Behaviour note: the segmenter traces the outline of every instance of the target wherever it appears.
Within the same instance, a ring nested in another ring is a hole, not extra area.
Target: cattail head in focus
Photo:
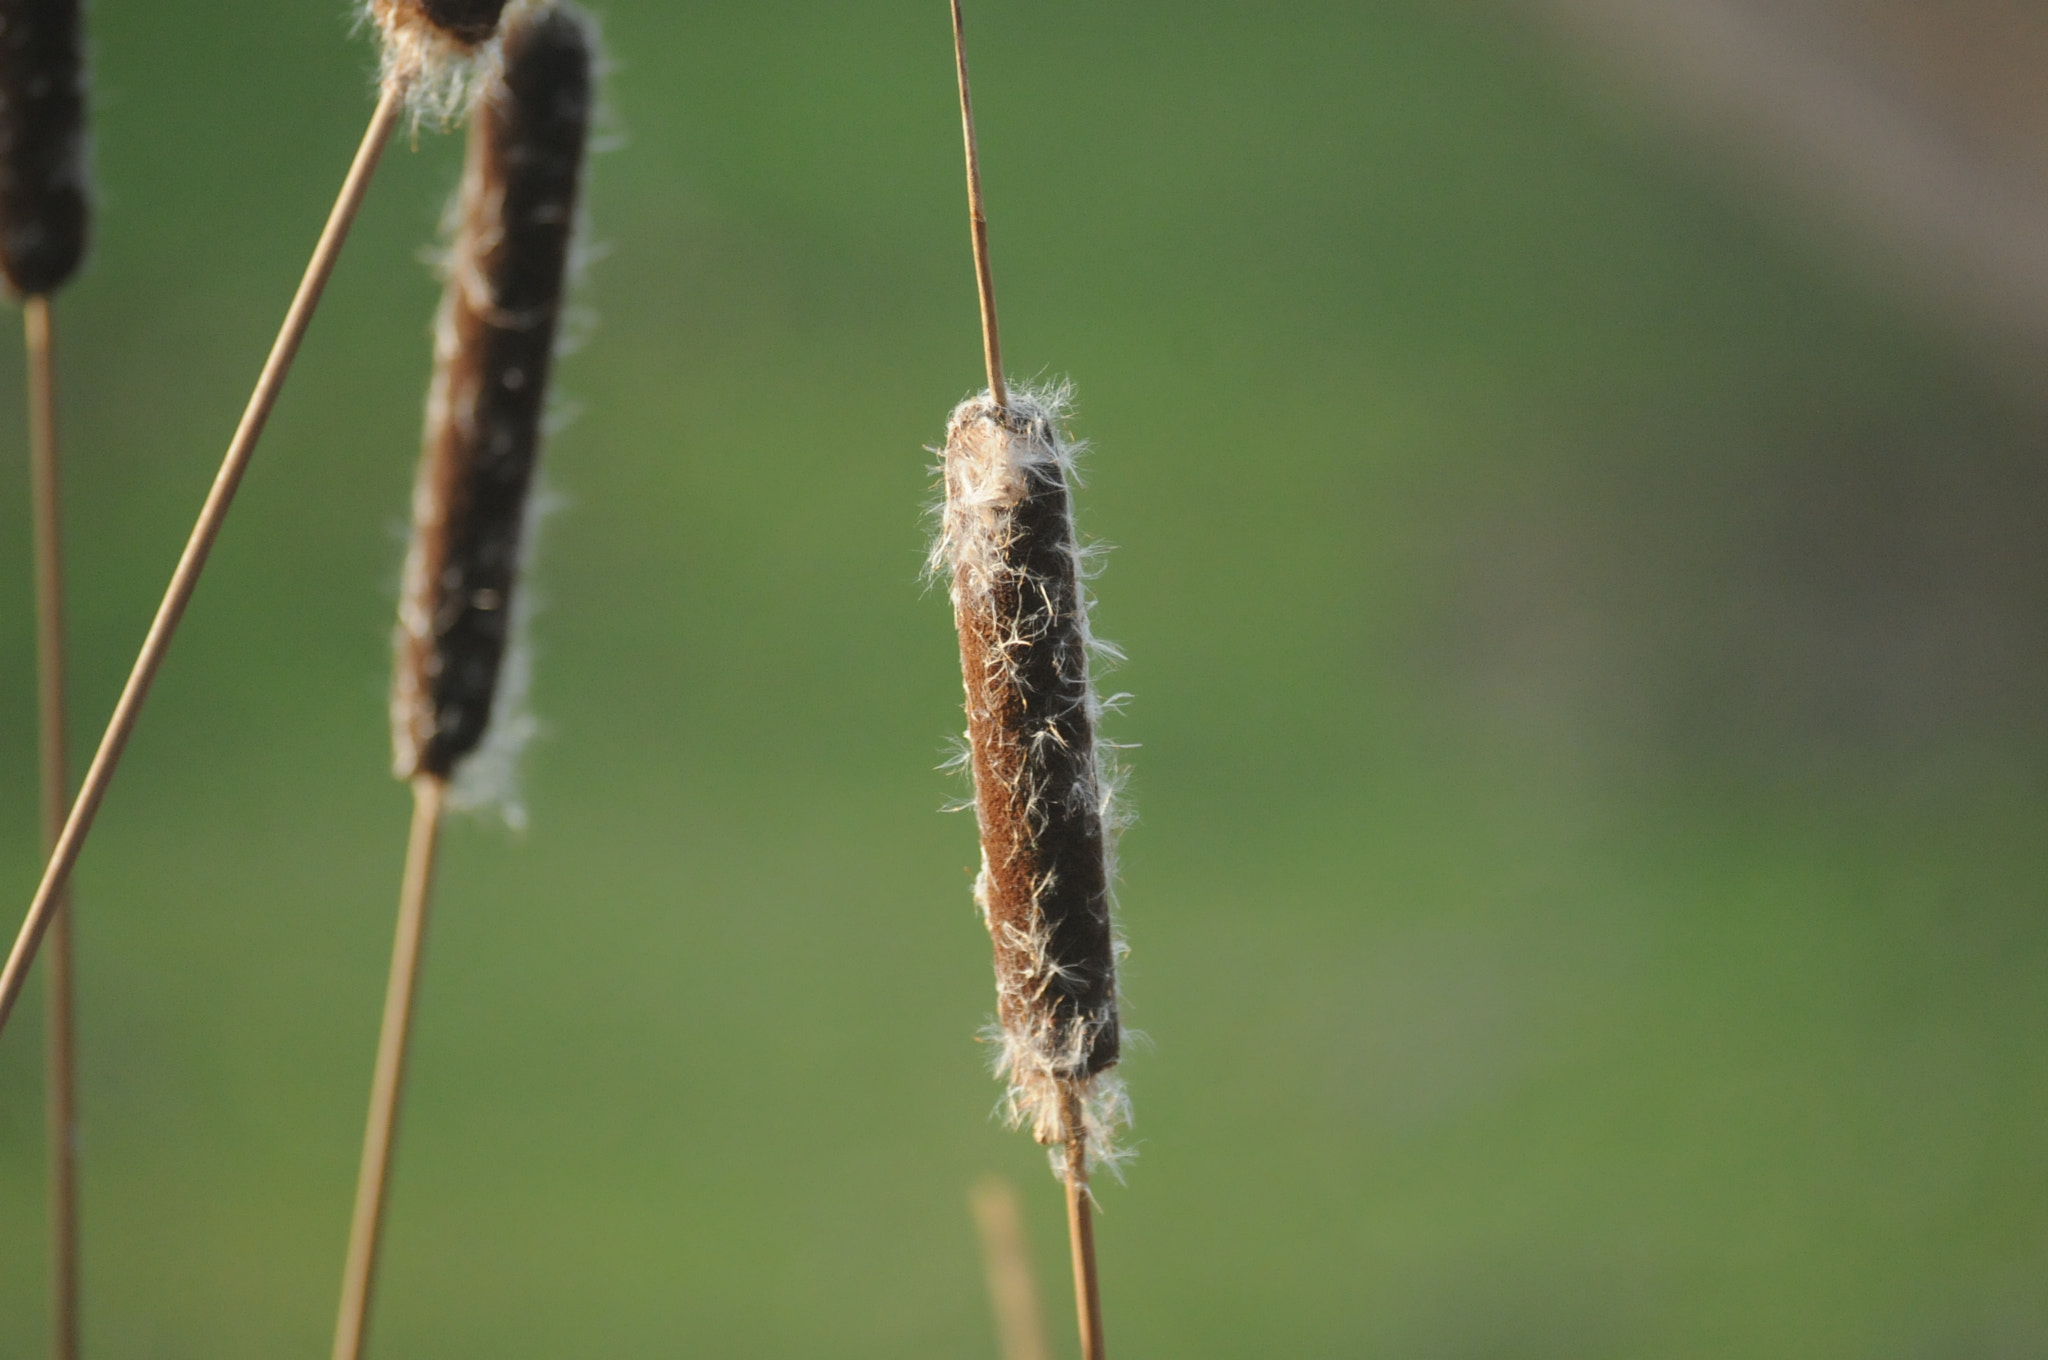
[[[590,21],[567,3],[518,9],[505,25],[497,74],[483,92],[472,126],[436,338],[436,360],[400,610],[392,707],[396,773],[445,778],[481,744],[499,698],[529,502],[543,430],[543,409],[557,336],[594,98],[595,35]]]
[[[384,84],[405,91],[417,115],[447,116],[467,105],[489,78],[488,63],[509,0],[364,0],[364,12],[379,30]]]
[[[1063,432],[1067,393],[1014,391],[1002,407],[985,394],[962,403],[951,416],[943,458],[945,499],[932,568],[949,574],[966,694],[968,751],[984,856],[975,892],[994,945],[1002,1071],[1009,1081],[1009,1111],[1045,1144],[1084,1136],[1090,1160],[1113,1155],[1113,1132],[1127,1114],[1122,1088],[1111,1073],[1122,1051],[1115,971],[1121,946],[1112,920],[1117,776],[1096,727],[1102,709],[1090,679],[1091,655],[1103,650],[1090,633],[1081,546],[1074,531],[1070,488],[1076,451]],[[1075,1104],[1087,1121],[1080,1131],[1066,1127]]]
[[[0,0],[0,271],[17,295],[49,296],[75,273],[86,250],[89,215],[84,52],[81,0]]]

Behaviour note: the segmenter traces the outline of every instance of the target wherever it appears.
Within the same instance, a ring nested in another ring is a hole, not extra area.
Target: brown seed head
[[[511,621],[524,523],[537,456],[593,100],[594,37],[588,21],[566,4],[523,12],[505,31],[501,71],[476,110],[459,204],[455,237],[437,329],[436,361],[397,636],[393,712],[396,772],[446,776],[482,739],[491,717]]]
[[[83,27],[79,0],[0,0],[0,269],[17,295],[50,295],[71,277],[85,256],[89,220]]]
[[[1121,1055],[1116,982],[1117,940],[1112,920],[1113,779],[1098,749],[1087,607],[1068,485],[1073,453],[1059,430],[1060,396],[1015,392],[1001,410],[986,395],[962,404],[952,415],[944,455],[946,502],[934,564],[948,569],[963,666],[969,750],[983,854],[976,895],[994,944],[999,1020],[1014,1110],[1047,1142],[1058,1141],[1060,1089],[1085,1088]]]

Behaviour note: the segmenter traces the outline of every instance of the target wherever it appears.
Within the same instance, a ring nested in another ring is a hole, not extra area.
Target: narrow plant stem
[[[61,516],[53,320],[48,296],[31,296],[24,301],[36,602],[42,821],[45,852],[55,848],[70,800],[67,752],[65,638]],[[79,1352],[79,1255],[75,1011],[69,893],[59,892],[47,938],[47,1081],[46,1110],[49,1188],[51,1354],[55,1360],[75,1360]]]
[[[1088,1182],[1086,1129],[1079,1094],[1070,1088],[1062,1093],[1062,1117],[1065,1159],[1064,1173],[1070,1242],[1082,1360],[1106,1360],[1090,1192]]]
[[[966,172],[985,359],[990,395],[998,412],[1008,409],[1006,385],[1003,377],[996,302],[987,235],[987,227],[965,41],[961,0],[950,0],[966,160]]]
[[[422,775],[412,781],[415,803],[361,1161],[332,1360],[358,1360],[363,1350],[374,1288],[383,1214],[402,1099],[420,957],[431,898],[446,785],[438,776]]]
[[[992,1175],[974,1186],[970,1200],[978,1230],[989,1291],[1003,1360],[1048,1360],[1037,1292],[1029,1260],[1016,1188],[1008,1180]]]
[[[281,390],[404,105],[404,89],[387,84],[246,409],[61,832],[24,923],[0,977],[0,1031],[4,1029],[123,753]]]

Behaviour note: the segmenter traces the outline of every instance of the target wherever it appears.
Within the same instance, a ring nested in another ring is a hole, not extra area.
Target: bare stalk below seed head
[[[984,393],[953,412],[944,453],[945,505],[932,566],[948,571],[963,663],[969,750],[984,857],[975,892],[994,945],[1003,1072],[1008,1078],[1010,1113],[1046,1144],[1083,1142],[1088,1161],[1111,1155],[1111,1137],[1124,1112],[1122,1088],[1109,1073],[1120,1055],[1112,892],[1116,777],[1096,739],[1099,704],[1089,677],[1093,641],[1069,489],[1075,451],[1062,433],[1065,393],[1024,391],[1000,408]]]
[[[478,106],[472,127],[436,341],[436,359],[397,637],[392,707],[396,774],[445,776],[481,742],[490,719],[508,637],[528,499],[541,443],[543,409],[556,339],[593,99],[594,39],[589,22],[571,6],[557,5],[521,13],[506,29],[499,75]]]
[[[25,918],[0,973],[0,1030],[4,1030],[45,934],[61,908],[66,886],[210,556],[349,234],[405,103],[401,87],[385,86],[218,471],[53,848]]]
[[[86,249],[89,215],[83,27],[79,0],[0,0],[0,271],[18,296],[48,296],[68,280],[80,264]]]

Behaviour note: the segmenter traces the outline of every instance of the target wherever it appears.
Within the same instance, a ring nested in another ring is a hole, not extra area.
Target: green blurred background
[[[2048,486],[2042,405],[1966,331],[1888,290],[1603,91],[1523,19],[1483,6],[990,1],[969,10],[998,282],[1014,372],[1073,376],[1090,458],[1082,528],[1111,545],[1097,627],[1126,646],[1137,824],[1123,858],[1138,1160],[1101,1198],[1109,1338],[1122,1356],[1987,1360],[2048,1351],[2048,888]],[[986,944],[969,899],[972,822],[939,814],[960,689],[944,595],[920,582],[932,444],[980,365],[944,6],[608,0],[613,140],[592,177],[588,340],[558,374],[569,421],[546,456],[561,500],[535,563],[538,740],[525,763],[526,833],[468,819],[450,834],[373,1348],[380,1357],[994,1356],[966,1189],[992,1171],[1022,1186],[1059,1353],[1071,1354],[1057,1194],[1039,1149],[999,1127],[976,1033],[992,1006]],[[331,1325],[409,801],[387,775],[387,642],[437,289],[424,263],[460,147],[428,131],[391,156],[80,871],[90,1353],[129,1360],[320,1356]],[[97,3],[99,219],[94,264],[62,302],[79,751],[103,721],[369,108],[370,46],[329,3]],[[40,1030],[33,1005],[0,1043],[0,1355],[42,1348]],[[36,870],[25,478],[17,455],[0,476],[0,885],[25,904]],[[0,444],[18,445],[20,396],[2,382]]]

